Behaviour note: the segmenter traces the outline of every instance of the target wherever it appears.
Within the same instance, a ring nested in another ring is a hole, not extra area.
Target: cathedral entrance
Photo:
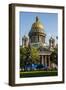
[[[40,55],[40,64],[41,64],[45,67],[50,68],[50,63],[51,65],[50,60],[50,55]]]

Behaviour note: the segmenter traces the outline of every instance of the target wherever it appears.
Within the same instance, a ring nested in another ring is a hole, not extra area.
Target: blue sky
[[[20,22],[19,20],[20,24],[19,22],[20,28],[19,26],[20,30],[20,34],[19,32],[20,36],[20,46],[22,42],[22,38],[25,34],[28,35],[28,34],[31,29],[32,24],[35,22],[36,16],[38,16],[40,20],[40,21],[44,26],[44,31],[46,34],[46,42],[47,44],[49,39],[52,35],[54,39],[55,38],[56,38],[57,35],[58,37],[58,14],[56,13],[44,13],[30,12],[20,12],[20,20],[19,18]]]

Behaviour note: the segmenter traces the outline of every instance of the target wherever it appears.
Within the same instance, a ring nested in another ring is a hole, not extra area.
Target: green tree
[[[27,51],[26,53],[26,48],[20,47],[20,67],[24,66],[25,64],[26,55]]]
[[[37,48],[33,47],[31,49],[31,55],[30,55],[33,63],[39,63],[40,61],[39,50]]]
[[[54,48],[54,50],[51,55],[51,61],[56,64],[58,64],[58,49],[56,48]]]
[[[20,47],[20,67],[25,67],[25,65],[35,63],[39,63],[40,58],[39,53],[39,52],[36,48],[32,47],[31,48],[29,47]]]
[[[25,68],[25,65],[30,64],[31,64],[30,52],[30,48],[28,47],[20,47],[20,67],[23,68],[21,67]]]

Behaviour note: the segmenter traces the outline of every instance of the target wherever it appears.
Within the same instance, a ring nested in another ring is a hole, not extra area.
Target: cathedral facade
[[[47,68],[51,68],[51,61],[50,56],[53,50],[54,47],[55,49],[55,39],[52,38],[52,36],[49,40],[49,44],[47,47],[46,43],[45,39],[46,41],[46,36],[47,36],[44,30],[44,26],[43,25],[40,21],[38,17],[39,16],[36,16],[36,20],[35,21],[32,25],[30,32],[28,33],[28,37],[24,35],[24,37],[22,39],[22,46],[25,47],[26,45],[26,48],[29,44],[31,48],[32,46],[38,48],[39,48],[40,53],[39,51],[40,59],[40,64],[47,66],[49,67]]]

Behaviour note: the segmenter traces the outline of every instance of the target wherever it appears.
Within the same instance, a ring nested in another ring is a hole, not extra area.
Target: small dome
[[[24,40],[28,40],[28,38],[25,34],[24,37],[22,39]]]
[[[36,16],[36,20],[32,25],[32,29],[35,30],[35,29],[39,30],[43,30],[44,28],[42,24],[39,20],[38,16]]]
[[[55,41],[52,37],[48,40],[51,41]]]

